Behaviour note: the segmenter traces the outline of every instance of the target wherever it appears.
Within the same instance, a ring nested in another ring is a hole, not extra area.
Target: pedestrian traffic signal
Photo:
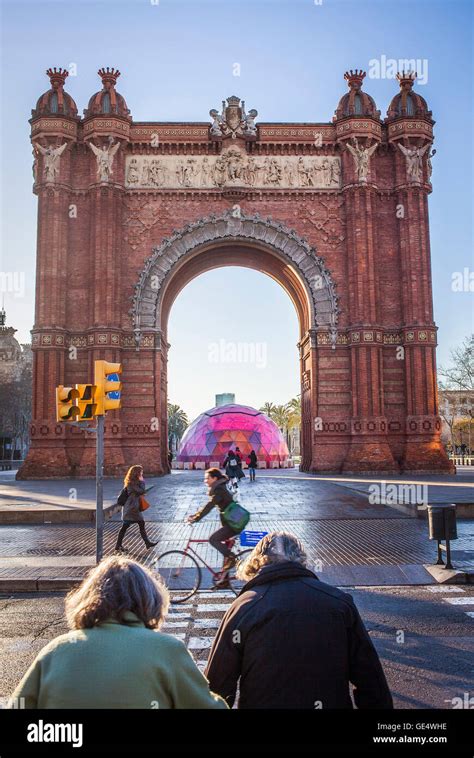
[[[121,408],[121,399],[116,397],[112,398],[107,394],[121,392],[122,385],[120,381],[112,380],[109,375],[122,373],[122,365],[119,363],[113,363],[103,360],[95,361],[94,384],[96,388],[95,396],[96,400],[96,406],[95,415],[103,415],[109,410],[115,410]]]
[[[92,419],[96,414],[96,389],[95,385],[87,384],[76,384],[75,387],[78,392],[77,403],[78,409],[77,420],[79,421]]]
[[[75,421],[80,411],[77,405],[77,400],[79,393],[75,387],[65,387],[61,385],[56,388],[56,416],[58,422],[62,422]]]

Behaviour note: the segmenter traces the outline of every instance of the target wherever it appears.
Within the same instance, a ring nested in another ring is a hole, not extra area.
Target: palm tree
[[[297,451],[299,455],[299,440],[301,425],[302,408],[301,405],[301,396],[298,395],[288,403],[289,415],[289,423],[288,421],[289,435],[288,446],[291,454]]]
[[[272,419],[280,429],[280,430],[285,437],[286,438],[289,419],[290,417],[290,413],[288,408],[288,404],[284,405],[276,405],[273,411]]]
[[[189,425],[189,421],[185,412],[180,406],[176,404],[168,403],[168,434],[169,446],[171,450],[176,449],[186,429]]]
[[[264,413],[270,418],[272,418],[272,415],[276,407],[274,403],[270,402],[266,402],[259,410],[260,410],[260,412]]]

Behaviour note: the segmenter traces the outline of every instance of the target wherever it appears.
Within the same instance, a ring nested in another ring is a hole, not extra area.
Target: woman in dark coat
[[[119,532],[115,549],[118,552],[124,552],[122,545],[123,538],[128,528],[134,523],[138,523],[139,529],[146,546],[149,549],[158,543],[150,541],[147,535],[143,515],[140,509],[140,498],[145,492],[145,484],[143,474],[143,466],[135,465],[128,470],[124,480],[124,489],[126,489],[128,496],[126,501],[122,509],[122,526]]]
[[[283,532],[273,532],[264,537],[237,570],[237,576],[248,581],[225,614],[214,641],[205,673],[212,691],[220,695],[232,707],[239,681],[239,709],[269,708],[276,709],[349,709],[353,708],[350,689],[357,709],[392,709],[393,702],[378,655],[350,595],[320,581],[308,567],[303,544],[293,535]]]

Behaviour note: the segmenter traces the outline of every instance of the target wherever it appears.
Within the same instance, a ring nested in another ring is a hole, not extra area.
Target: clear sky
[[[77,65],[77,76],[69,76],[66,87],[82,112],[91,94],[99,89],[98,67],[117,66],[122,72],[118,87],[136,120],[208,120],[208,111],[233,93],[260,112],[257,121],[330,121],[340,96],[347,90],[343,71],[355,67],[371,72],[371,60],[418,59],[424,82],[416,87],[428,102],[435,119],[434,191],[430,199],[432,262],[436,322],[439,327],[439,363],[448,362],[450,349],[472,330],[472,292],[452,290],[452,273],[473,270],[472,249],[473,154],[472,149],[472,2],[459,0],[368,0],[321,0],[224,0],[183,2],[179,0],[109,0],[101,3],[78,0],[2,2],[1,106],[1,271],[17,272],[17,292],[4,293],[9,323],[17,327],[20,340],[29,342],[33,316],[36,228],[36,199],[32,194],[31,154],[28,119],[39,95],[48,88],[47,67]],[[170,398],[184,407],[191,417],[212,404],[215,392],[234,391],[239,401],[258,405],[266,399],[281,403],[298,392],[297,327],[293,306],[278,285],[254,271],[222,269],[208,273],[191,283],[177,300],[170,318]],[[214,364],[208,353],[222,339],[230,340],[237,324],[238,339],[266,343],[266,364],[223,361]],[[389,77],[366,77],[364,89],[374,97],[383,116],[399,84]],[[189,371],[189,355],[193,356],[192,377]]]

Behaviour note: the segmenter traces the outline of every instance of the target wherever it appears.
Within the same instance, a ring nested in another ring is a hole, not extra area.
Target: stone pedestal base
[[[71,476],[70,470],[70,464],[64,447],[49,448],[45,446],[38,447],[32,446],[28,452],[27,456],[24,462],[18,470],[15,478],[18,480],[67,478]]]
[[[455,467],[452,461],[450,461],[441,443],[437,440],[430,441],[410,440],[406,443],[405,454],[402,461],[402,472],[424,473],[433,474],[433,473],[448,474],[455,474]]]
[[[400,469],[398,463],[394,460],[391,449],[386,439],[377,441],[365,439],[358,441],[353,440],[342,466],[342,473],[366,474],[370,474],[382,472],[391,473],[399,473]]]

